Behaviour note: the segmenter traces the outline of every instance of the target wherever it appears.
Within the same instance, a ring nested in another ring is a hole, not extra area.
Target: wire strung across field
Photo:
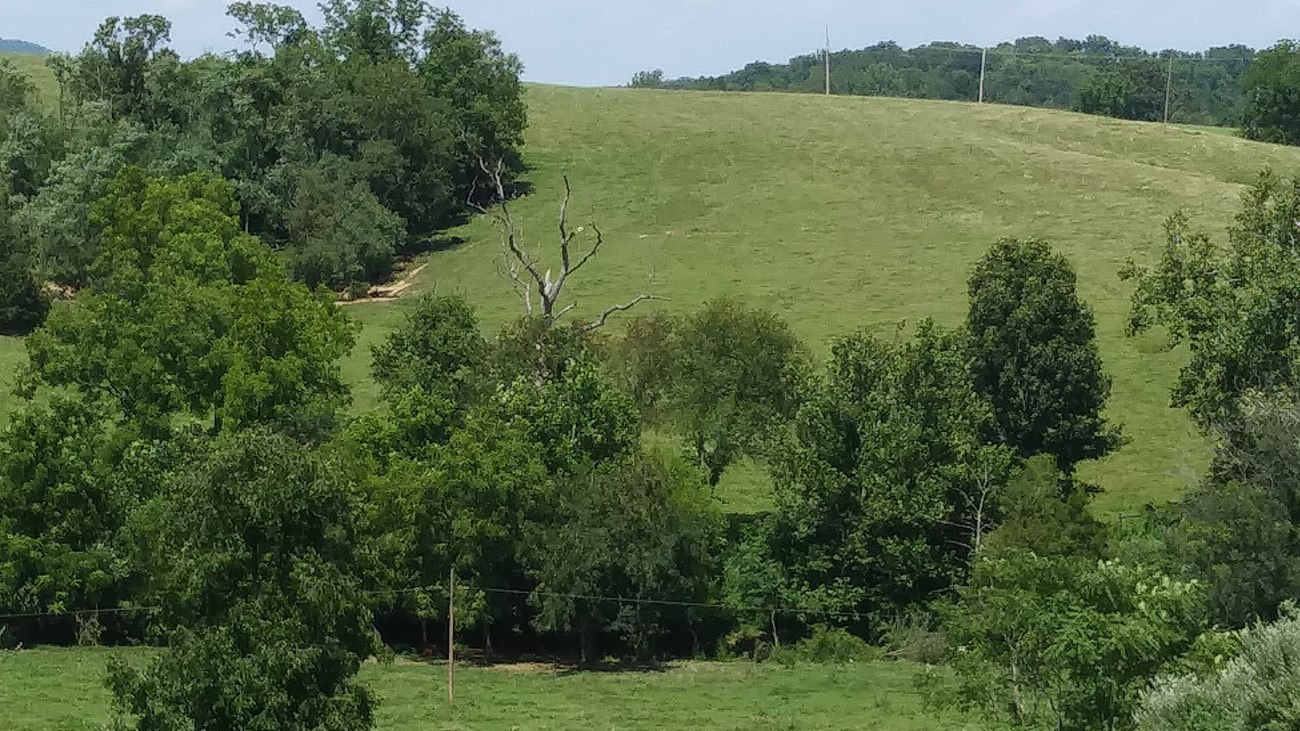
[[[471,592],[476,591],[490,594],[563,598],[587,601],[604,601],[617,603],[696,608],[783,614],[810,615],[839,618],[855,619],[861,617],[861,613],[810,608],[752,605],[737,605],[670,599],[659,599],[502,588],[458,585],[457,591]],[[102,614],[128,614],[161,612],[163,608],[157,605],[143,606],[0,614],[0,621],[19,619],[96,616]],[[386,596],[421,593],[446,592],[445,584],[395,589],[372,590],[364,593],[371,596]]]

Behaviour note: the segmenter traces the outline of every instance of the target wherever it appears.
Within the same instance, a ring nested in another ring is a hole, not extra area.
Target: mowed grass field
[[[629,731],[664,729],[734,730],[873,729],[880,731],[973,731],[981,727],[974,719],[925,709],[913,686],[918,665],[891,662],[785,668],[772,664],[697,662],[676,663],[663,670],[611,672],[570,672],[542,666],[463,668],[456,673],[456,709],[448,711],[445,666],[400,661],[390,664],[369,664],[360,677],[378,696],[377,729],[381,731],[417,731],[467,729],[487,731],[591,729]],[[46,649],[0,653],[0,727],[8,731],[92,731],[109,718],[109,695],[104,686],[106,662],[113,654],[134,662],[144,662],[146,650]]]
[[[531,116],[525,151],[533,192],[512,206],[526,246],[553,267],[558,257],[556,219],[564,174],[573,182],[570,225],[597,224],[605,234],[605,248],[567,287],[578,319],[645,291],[667,299],[653,306],[685,313],[713,296],[729,295],[783,314],[816,355],[826,355],[831,337],[863,329],[887,335],[927,317],[955,326],[965,317],[965,280],[975,260],[998,236],[1043,237],[1067,255],[1078,270],[1081,294],[1096,311],[1101,354],[1114,383],[1109,416],[1123,424],[1131,442],[1107,459],[1082,466],[1082,476],[1104,487],[1098,506],[1115,513],[1175,497],[1203,472],[1209,450],[1184,413],[1168,407],[1169,388],[1186,354],[1166,351],[1161,333],[1128,339],[1123,332],[1131,288],[1117,277],[1126,259],[1149,260],[1160,246],[1163,220],[1180,207],[1211,233],[1224,232],[1243,188],[1266,165],[1286,174],[1300,173],[1300,149],[1254,143],[1217,131],[1133,122],[1022,107],[878,98],[566,88],[534,85],[526,91]],[[462,294],[475,305],[489,330],[521,313],[520,303],[499,273],[500,237],[489,220],[482,217],[451,233],[464,243],[432,254],[412,290]],[[377,392],[368,379],[369,347],[399,322],[408,304],[398,301],[349,307],[363,326],[357,347],[343,365],[359,411],[374,407]],[[749,508],[766,504],[763,474],[749,465],[725,477],[720,493]],[[21,359],[18,346],[0,339],[0,369]]]

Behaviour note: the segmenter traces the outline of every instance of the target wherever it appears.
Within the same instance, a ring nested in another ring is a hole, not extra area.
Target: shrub
[[[882,632],[882,638],[887,652],[890,657],[931,665],[944,663],[948,658],[948,642],[946,634],[934,628],[932,618],[916,612],[899,616],[885,626]]]
[[[870,645],[860,638],[841,628],[835,628],[819,625],[813,629],[813,633],[795,644],[775,649],[771,657],[780,664],[791,665],[802,663],[834,663],[838,664],[875,661],[882,658],[885,653],[881,649]]]
[[[1139,731],[1244,731],[1258,729],[1291,729],[1300,727],[1300,631],[1300,614],[1293,603],[1283,608],[1284,617],[1277,622],[1259,625],[1242,633],[1242,646],[1239,656],[1223,662],[1217,672],[1199,675],[1193,674],[1161,678],[1143,693],[1135,717]]]

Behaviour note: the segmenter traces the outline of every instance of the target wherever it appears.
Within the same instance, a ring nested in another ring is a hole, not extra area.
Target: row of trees
[[[1101,35],[1082,39],[1025,37],[985,49],[965,44],[935,42],[907,49],[889,41],[862,49],[831,52],[831,82],[834,93],[973,101],[979,96],[981,63],[985,63],[984,99],[1000,103],[1074,110],[1140,120],[1162,119],[1170,60],[1174,62],[1171,105],[1172,122],[1231,126],[1240,123],[1249,96],[1240,83],[1257,55],[1255,50],[1238,44],[1211,48],[1201,53],[1170,50],[1154,53],[1118,43]],[[706,90],[822,92],[825,79],[821,53],[796,56],[785,64],[756,62],[722,76],[664,80],[661,72],[642,72],[633,79],[632,86]]]
[[[952,43],[931,43],[906,50],[889,41],[863,49],[831,53],[832,89],[841,94],[975,101],[979,94],[981,62],[985,64],[984,98],[999,103],[1065,109],[1135,120],[1163,120],[1167,103],[1171,122],[1238,127],[1247,138],[1289,144],[1300,144],[1300,112],[1295,101],[1300,94],[1300,46],[1288,40],[1260,52],[1237,44],[1194,53],[1172,50],[1155,53],[1119,44],[1100,35],[1081,40],[1061,38],[1052,43],[1041,37],[1022,38],[987,49]],[[787,64],[752,63],[740,70],[716,77],[665,79],[661,71],[641,71],[631,80],[631,87],[735,91],[790,91],[819,93],[824,89],[823,60],[819,53],[792,58]]]
[[[292,7],[240,1],[229,6],[239,50],[184,60],[167,46],[171,23],[156,15],[107,19],[80,54],[49,59],[60,88],[57,107],[41,106],[29,82],[11,66],[0,63],[0,165],[6,186],[0,191],[0,258],[5,259],[4,275],[80,289],[94,282],[92,267],[105,243],[105,225],[91,210],[121,170],[133,166],[167,178],[208,171],[231,182],[239,229],[278,250],[295,278],[313,287],[358,288],[388,278],[399,254],[423,247],[467,212],[467,205],[491,196],[480,179],[480,159],[501,159],[506,178],[518,169],[525,118],[518,58],[504,52],[492,34],[467,29],[455,15],[417,0],[331,0],[322,4],[323,24],[314,28]],[[41,313],[12,287],[4,288],[0,330],[25,331]]]

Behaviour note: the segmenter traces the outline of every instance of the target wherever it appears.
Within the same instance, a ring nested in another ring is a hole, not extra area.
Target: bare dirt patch
[[[414,283],[415,278],[428,266],[427,262],[412,269],[404,271],[394,280],[384,285],[371,288],[365,296],[347,300],[339,300],[338,305],[353,305],[393,300],[403,295]]]

